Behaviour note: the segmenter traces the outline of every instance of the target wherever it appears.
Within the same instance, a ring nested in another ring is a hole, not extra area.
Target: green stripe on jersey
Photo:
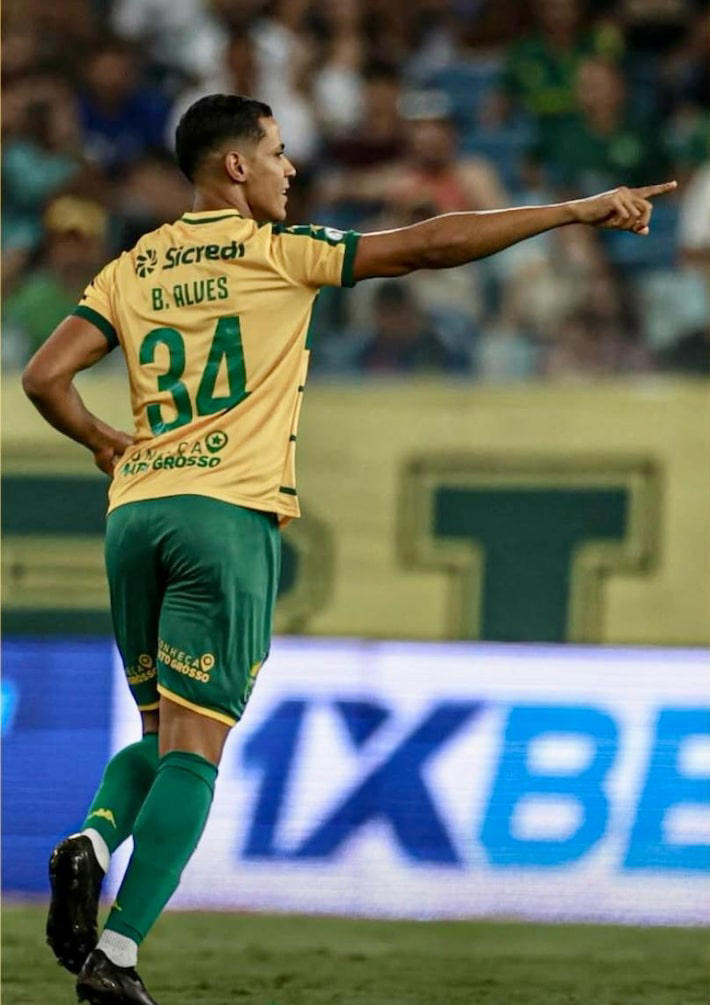
[[[115,330],[112,324],[96,311],[83,305],[79,305],[73,310],[72,314],[90,322],[102,332],[106,339],[111,349],[115,348],[118,344],[118,338]]]
[[[361,235],[355,232],[350,231],[345,234],[344,240],[345,246],[345,251],[342,268],[341,279],[341,285],[344,287],[350,287],[354,286],[356,281],[354,277],[354,262],[359,239]]]
[[[198,218],[191,217],[187,215],[183,215],[181,219],[184,222],[195,225],[212,223],[234,217],[243,219],[242,214],[235,212],[231,212],[217,216]]]

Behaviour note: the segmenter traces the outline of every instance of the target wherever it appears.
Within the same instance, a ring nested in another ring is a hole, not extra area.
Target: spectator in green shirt
[[[627,107],[627,91],[624,78],[616,67],[596,56],[583,61],[577,69],[576,88],[579,113],[555,131],[540,154],[554,180],[568,190],[583,195],[613,187],[621,183],[631,186],[647,184],[655,177],[664,175],[667,165],[657,133],[650,125],[630,116]]]
[[[623,43],[618,32],[608,24],[587,31],[583,26],[582,13],[578,0],[536,0],[535,11],[537,31],[512,44],[507,53],[504,81],[505,93],[512,104],[524,110],[536,120],[542,145],[546,147],[548,135],[554,134],[559,125],[569,120],[578,111],[575,84],[578,67],[583,60],[591,55],[602,54],[608,58],[614,58],[620,55]]]
[[[20,365],[30,357],[63,318],[72,312],[85,287],[106,257],[105,241],[107,220],[105,210],[95,202],[72,195],[63,195],[51,202],[44,216],[45,237],[41,263],[27,274],[19,286],[5,299],[3,311],[3,329],[7,364]]]

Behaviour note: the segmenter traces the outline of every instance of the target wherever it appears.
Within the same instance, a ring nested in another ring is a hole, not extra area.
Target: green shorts
[[[232,726],[241,717],[259,669],[268,655],[280,566],[280,535],[276,516],[198,495],[184,495],[127,503],[112,511],[107,518],[106,557],[114,631],[133,697],[141,710],[157,709],[160,694],[184,706]]]

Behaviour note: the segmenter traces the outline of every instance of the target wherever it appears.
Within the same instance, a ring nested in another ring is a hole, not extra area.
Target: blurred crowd
[[[147,231],[182,214],[190,205],[190,188],[171,160],[175,125],[187,105],[204,94],[220,91],[254,95],[270,104],[281,125],[289,157],[298,168],[289,203],[289,220],[365,230],[402,226],[438,213],[557,201],[614,187],[679,179],[678,194],[657,203],[650,237],[572,227],[545,234],[477,264],[362,284],[351,291],[324,289],[317,303],[312,372],[326,376],[445,373],[482,381],[512,381],[534,376],[583,381],[613,375],[664,372],[710,375],[710,15],[708,3],[685,0],[417,0],[62,0],[5,0],[2,11],[3,149],[2,251],[4,276],[3,327],[5,367],[19,367],[71,309],[96,270]]]

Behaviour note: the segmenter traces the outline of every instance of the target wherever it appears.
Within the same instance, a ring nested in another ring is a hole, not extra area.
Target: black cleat
[[[54,848],[49,860],[49,874],[51,886],[51,897],[46,926],[46,939],[61,966],[78,975],[84,962],[97,943],[97,920],[99,897],[104,873],[96,859],[90,839],[83,834],[75,834],[65,839]]]
[[[135,969],[131,967],[127,968],[116,966],[100,949],[94,949],[86,960],[78,977],[76,987],[79,1002],[87,1002],[91,1005],[158,1005],[154,998],[150,995]]]

